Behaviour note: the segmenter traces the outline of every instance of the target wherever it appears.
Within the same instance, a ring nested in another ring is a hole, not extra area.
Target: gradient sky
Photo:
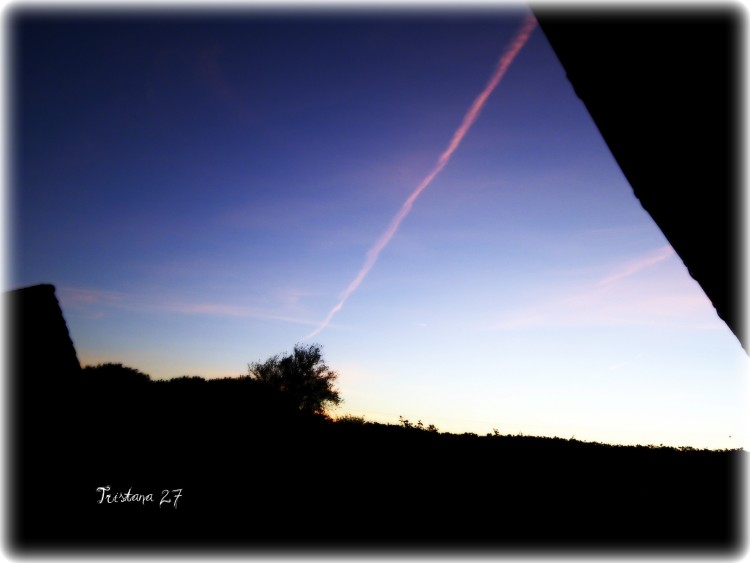
[[[186,374],[210,377],[245,374],[248,363],[287,351],[318,327],[365,263],[366,254],[435,163],[529,11],[504,6],[500,9],[396,11],[199,12],[188,18],[173,11],[139,17],[133,10],[92,19],[89,11],[62,18],[48,11],[16,12],[10,46],[12,117],[11,123],[10,260],[5,282],[7,290],[39,283],[54,284],[82,365],[118,361],[162,379]],[[370,272],[330,324],[315,337],[338,378],[344,405],[337,411],[395,423],[400,415],[451,431],[520,433],[616,443],[728,448],[744,447],[747,356],[632,192],[543,35],[537,27],[444,170],[421,195]]]

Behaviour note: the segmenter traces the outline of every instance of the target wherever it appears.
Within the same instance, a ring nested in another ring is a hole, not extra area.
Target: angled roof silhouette
[[[80,373],[81,367],[69,331],[56,295],[55,286],[48,284],[42,284],[8,291],[5,295],[9,316],[8,346],[10,365],[18,382],[31,380],[28,385],[53,384],[60,383],[67,376],[74,376]]]
[[[547,7],[534,8],[538,22],[635,194],[712,303],[717,312],[745,348],[742,220],[742,189],[739,169],[741,77],[740,56],[741,13],[735,8],[679,10],[585,8],[581,10]]]

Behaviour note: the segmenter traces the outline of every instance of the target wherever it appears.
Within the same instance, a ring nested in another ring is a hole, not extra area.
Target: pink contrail
[[[424,190],[441,171],[446,165],[468,131],[475,121],[489,96],[499,83],[516,56],[527,41],[537,23],[533,15],[529,15],[524,22],[512,42],[506,49],[499,61],[495,71],[484,89],[477,97],[465,115],[460,125],[454,134],[448,146],[440,156],[434,167],[411,194],[391,221],[388,227],[368,252],[365,263],[357,275],[340,296],[340,300],[331,310],[316,330],[303,338],[305,340],[313,337],[326,328],[335,315],[339,312],[350,295],[357,289],[376,262],[381,252],[388,244],[398,229],[402,221],[409,213],[415,201]]]

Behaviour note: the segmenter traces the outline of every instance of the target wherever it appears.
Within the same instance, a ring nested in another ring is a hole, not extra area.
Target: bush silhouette
[[[417,423],[413,423],[406,419],[402,416],[399,416],[399,421],[403,428],[418,430],[430,432],[434,433],[438,433],[439,429],[435,425],[431,424],[425,427],[424,423],[420,419]]]
[[[357,425],[361,426],[366,424],[366,419],[362,416],[358,416],[350,414],[345,414],[340,416],[336,417],[335,422],[344,424]]]
[[[323,360],[321,345],[313,344],[306,347],[297,343],[292,353],[284,356],[275,355],[263,362],[255,362],[248,365],[248,375],[253,378],[279,391],[297,408],[301,411],[318,414],[325,414],[327,407],[339,405],[342,401],[338,391],[333,385],[338,376],[336,372],[330,369]]]
[[[96,384],[125,386],[140,385],[148,383],[152,380],[149,375],[134,368],[128,367],[120,363],[105,363],[92,366],[85,366],[82,371],[84,380]]]

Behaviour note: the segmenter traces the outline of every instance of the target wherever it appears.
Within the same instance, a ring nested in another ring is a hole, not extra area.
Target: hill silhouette
[[[13,388],[22,405],[14,411],[14,429],[21,430],[11,452],[11,547],[19,553],[121,553],[173,551],[195,554],[197,550],[312,554],[355,551],[369,554],[392,550],[529,552],[612,551],[621,554],[635,551],[710,552],[731,554],[741,547],[741,479],[745,452],[616,446],[553,438],[442,433],[428,426],[379,424],[351,417],[339,421],[301,410],[280,392],[250,377],[207,380],[194,376],[154,382],[147,375],[118,365],[82,369],[49,366],[50,373],[34,373],[24,354],[53,348],[63,340],[61,358],[70,358],[71,344],[64,330],[43,338],[26,329],[17,332],[17,342],[36,337],[17,348],[9,374],[28,383]],[[44,296],[48,307],[36,320],[63,319],[51,288],[32,290]],[[117,370],[129,376],[111,376]]]

